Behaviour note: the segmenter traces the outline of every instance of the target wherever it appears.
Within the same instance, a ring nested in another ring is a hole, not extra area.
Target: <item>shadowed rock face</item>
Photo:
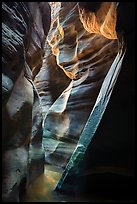
[[[102,6],[102,2],[89,2],[87,5],[87,2],[78,2],[80,7],[81,8],[91,12],[97,12],[100,8]]]
[[[45,156],[46,162],[59,166],[65,167],[77,143],[91,111],[94,105],[100,89],[106,75],[118,51],[118,44],[116,39],[108,39],[101,35],[94,33],[88,33],[83,26],[80,17],[78,4],[74,2],[61,2],[61,8],[58,7],[54,12],[51,28],[48,35],[48,42],[46,45],[48,48],[48,52],[46,52],[44,62],[42,67],[35,79],[35,83],[41,99],[44,120],[43,125],[44,136],[43,143],[46,151]]]
[[[32,80],[40,67],[42,63],[42,57],[44,52],[43,47],[50,25],[50,8],[47,2],[6,2],[2,4],[2,102],[3,100],[2,109],[2,151],[3,155],[2,159],[3,169],[2,193],[3,201],[9,201],[18,202],[26,186],[37,176],[43,172],[44,165],[43,162],[42,138],[42,116],[40,103],[38,94]]]
[[[49,30],[50,26],[50,19],[51,21],[50,12],[50,8],[48,4],[48,3],[43,2],[39,2],[33,3],[35,2],[29,2],[28,5],[28,7],[32,16],[31,28],[31,36],[29,40],[28,38],[28,43],[26,46],[27,50],[26,59],[28,64],[32,71],[32,78],[34,79],[36,75],[39,71],[40,67],[42,66],[44,53],[44,49],[45,40]]]

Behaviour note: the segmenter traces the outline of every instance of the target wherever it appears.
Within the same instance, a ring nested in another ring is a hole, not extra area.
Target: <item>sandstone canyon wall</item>
[[[84,127],[95,103],[102,84],[109,69],[118,51],[118,43],[116,35],[112,33],[111,40],[102,35],[98,32],[92,33],[86,31],[80,18],[78,3],[74,2],[60,2],[62,3],[55,6],[53,14],[51,28],[48,35],[48,41],[45,49],[49,51],[45,53],[43,65],[40,71],[34,81],[40,96],[43,109],[43,115],[44,119],[43,126],[43,143],[45,150],[45,158],[46,162],[64,168],[68,161],[72,153],[75,148]]]
[[[108,2],[97,2],[99,5],[94,2],[89,3],[83,2],[80,13],[82,18],[81,21],[85,29],[90,33],[99,33],[105,37],[113,39],[117,36],[118,48],[118,54],[115,60],[119,58],[118,62],[114,61],[105,78],[96,102],[81,135],[76,148],[69,162],[66,167],[62,177],[59,182],[56,189],[63,192],[72,193],[77,196],[81,193],[89,193],[98,197],[102,196],[106,199],[115,200],[135,200],[135,190],[134,186],[135,182],[135,145],[134,147],[135,139],[135,49],[134,45],[135,41],[135,3],[119,3],[115,8]],[[103,19],[103,14],[99,20],[98,18],[101,12],[101,6],[102,8],[108,3],[107,10],[103,9],[105,13],[106,19]],[[102,65],[107,63],[104,62],[104,58],[100,55]],[[100,117],[103,110],[104,112],[102,119],[100,121]],[[94,9],[93,4],[96,4],[98,9]],[[116,32],[112,29],[115,23]],[[104,106],[107,101],[109,100],[108,106]],[[111,23],[107,24],[112,17]],[[107,12],[105,11],[113,11],[113,13]],[[113,74],[109,76],[109,71]],[[116,6],[116,2],[111,2],[111,4],[115,3]],[[115,48],[111,47],[112,51]]]
[[[134,168],[134,50],[132,47],[134,44],[134,11],[133,4],[124,4],[113,2],[62,2],[55,6],[52,17],[52,22],[45,47],[48,51],[44,57],[44,62],[42,67],[35,79],[35,83],[38,90],[43,108],[43,143],[45,150],[45,162],[64,169],[62,178],[57,186],[57,190],[64,192],[76,193],[90,190],[98,192],[98,189],[106,194],[111,191],[117,193],[116,198],[122,188],[121,196],[124,196],[124,191],[128,192],[128,181],[133,188]],[[104,101],[102,100],[98,106],[98,111],[93,115],[91,124],[88,124],[88,119],[93,110],[95,105],[99,101],[98,94],[100,98],[104,96]],[[112,81],[109,75],[110,84],[108,91],[100,93],[102,86],[104,90],[108,79],[107,75],[111,68],[113,70]],[[108,97],[108,101],[103,110],[102,118],[98,124],[97,119],[100,114],[102,105]],[[84,136],[83,131],[86,125],[90,126],[90,130]],[[86,143],[86,151],[81,148],[80,142]],[[125,15],[129,7],[130,19]],[[80,157],[75,157],[75,153],[71,158],[73,151]],[[118,66],[118,71],[116,75],[115,70]],[[129,197],[133,195],[129,191]],[[119,62],[113,61],[117,58]],[[94,184],[91,189],[92,180]],[[74,164],[79,162],[78,166]],[[106,182],[107,188],[104,187]],[[110,184],[112,186],[109,191]],[[96,120],[98,125],[96,127]]]
[[[2,165],[3,169],[2,190],[2,197],[4,202],[16,202],[20,201],[20,197],[29,183],[40,174],[43,173],[44,165],[44,153],[42,147],[42,115],[39,97],[33,81],[37,72],[38,72],[43,60],[44,48],[45,40],[49,30],[51,17],[50,13],[51,11],[48,3],[42,2],[6,2],[2,4],[2,132]]]
[[[120,189],[126,189],[128,178],[132,186],[131,180],[134,178],[134,51],[132,47],[134,43],[134,10],[130,3],[124,4],[113,2],[55,2],[54,6],[51,10],[47,2],[8,2],[3,4],[2,23],[2,49],[3,55],[2,86],[2,100],[3,152],[3,201],[20,201],[19,197],[30,182],[43,172],[44,163],[58,167],[63,172],[63,176],[57,186],[56,190],[73,194],[84,192],[103,192],[107,193],[110,186],[117,182],[119,188],[112,188],[114,192]],[[123,61],[119,68],[117,75],[112,84],[110,73],[111,69],[114,71],[112,77],[115,76],[115,70],[118,64],[115,60],[119,56]],[[106,103],[105,100],[108,100],[101,117],[97,126],[95,124],[101,112],[102,104]],[[104,101],[99,104],[97,114],[93,115],[96,103],[103,97]],[[100,93],[105,83],[109,87],[108,92],[104,91]],[[84,136],[85,126],[91,127]],[[81,141],[86,147],[82,153]],[[106,191],[103,185],[106,181],[108,187]],[[130,12],[130,18],[127,18],[126,12]],[[91,125],[88,121],[93,116]],[[78,153],[79,157],[76,158],[74,152]],[[118,175],[117,177],[109,176],[103,176],[106,175]],[[121,180],[121,174],[126,179]],[[122,52],[122,57],[118,54]],[[50,18],[52,19],[50,27]],[[110,87],[108,83],[110,79]]]

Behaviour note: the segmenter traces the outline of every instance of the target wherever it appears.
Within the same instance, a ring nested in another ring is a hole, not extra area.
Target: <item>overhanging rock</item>
[[[79,140],[77,145],[66,167],[60,180],[57,185],[56,190],[62,190],[66,187],[64,187],[66,179],[72,175],[76,177],[79,172],[80,168],[80,165],[83,159],[87,149],[92,140],[93,137],[96,131],[104,113],[112,93],[114,87],[118,76],[121,69],[122,62],[125,54],[125,47],[122,46],[124,46],[123,41],[119,43],[122,45],[119,47],[119,51],[106,76],[103,83],[98,96],[95,104],[92,110],[88,120],[82,133]]]

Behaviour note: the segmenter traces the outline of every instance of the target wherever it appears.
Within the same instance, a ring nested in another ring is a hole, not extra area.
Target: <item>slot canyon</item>
[[[2,2],[2,202],[90,202],[107,201],[135,201],[135,75],[135,2]]]

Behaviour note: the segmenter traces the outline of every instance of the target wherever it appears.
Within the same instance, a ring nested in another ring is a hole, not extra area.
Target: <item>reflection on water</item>
[[[47,165],[45,165],[45,169],[44,174],[41,175],[33,182],[29,186],[27,190],[27,192],[24,199],[26,203],[27,202],[48,202],[57,201],[52,199],[54,199],[52,194],[54,189],[62,174],[61,172],[57,171],[54,168],[54,167]]]

